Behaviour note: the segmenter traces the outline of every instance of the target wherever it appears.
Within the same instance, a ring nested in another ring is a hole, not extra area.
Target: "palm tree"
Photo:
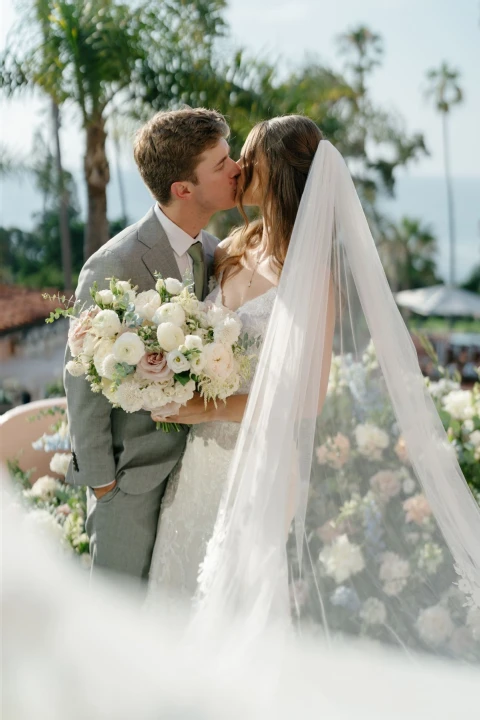
[[[455,236],[454,205],[451,181],[449,151],[448,124],[448,115],[453,106],[463,101],[463,92],[459,84],[460,73],[443,62],[438,69],[432,69],[427,72],[427,78],[429,85],[426,91],[426,96],[433,101],[437,111],[441,113],[442,121],[444,157],[445,175],[446,181],[449,228],[450,264],[449,279],[450,285],[454,285],[456,277],[455,266]]]
[[[39,87],[59,106],[67,102],[77,110],[86,136],[86,147],[84,155],[84,175],[87,187],[88,206],[84,250],[85,260],[109,238],[106,189],[111,176],[106,152],[107,122],[113,111],[118,112],[120,106],[132,107],[142,102],[144,69],[151,66],[154,72],[172,61],[171,54],[175,52],[175,40],[179,33],[189,38],[188,27],[189,18],[199,24],[195,38],[197,56],[200,52],[202,41],[208,42],[220,26],[219,11],[224,7],[224,0],[144,0],[131,4],[114,0],[32,0],[29,12],[22,19],[22,23],[2,58],[0,68],[0,82],[8,93],[12,94],[26,87]],[[174,85],[174,73],[169,82]]]
[[[412,289],[418,288],[434,284],[438,281],[436,273],[436,258],[437,248],[436,239],[428,225],[424,225],[421,220],[415,218],[403,217],[398,224],[391,225],[389,229],[383,234],[383,238],[378,247],[386,273],[393,291]]]

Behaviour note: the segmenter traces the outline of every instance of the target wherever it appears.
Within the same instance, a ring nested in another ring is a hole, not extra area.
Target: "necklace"
[[[258,269],[258,267],[261,261],[261,257],[260,256],[257,260],[255,265],[251,276],[249,281],[248,285],[249,289],[251,287],[254,276]]]

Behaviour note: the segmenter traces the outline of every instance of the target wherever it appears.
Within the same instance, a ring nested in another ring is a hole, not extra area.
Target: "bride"
[[[254,376],[225,407],[204,414],[184,408],[175,421],[193,424],[183,458],[172,474],[163,502],[150,576],[150,601],[158,593],[195,600],[195,616],[204,631],[224,612],[240,616],[245,640],[276,620],[324,635],[329,642],[348,633],[403,648],[470,660],[480,658],[480,511],[467,486],[418,367],[415,350],[390,291],[351,177],[341,156],[307,117],[289,116],[262,122],[251,131],[242,152],[239,204],[260,206],[263,219],[246,226],[218,246],[216,261],[218,285],[207,299],[239,313],[246,343],[258,357]]]

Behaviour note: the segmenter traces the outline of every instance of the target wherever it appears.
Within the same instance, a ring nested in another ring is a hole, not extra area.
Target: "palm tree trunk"
[[[104,119],[101,117],[87,126],[87,146],[84,164],[85,179],[87,184],[88,208],[84,248],[84,259],[86,260],[109,239],[109,230],[107,218],[107,204],[106,189],[110,178],[109,167],[106,155],[106,136]]]
[[[72,254],[70,230],[68,213],[69,203],[69,194],[64,182],[64,175],[62,161],[60,141],[60,118],[58,105],[52,100],[52,114],[55,144],[55,157],[58,187],[59,215],[59,227],[61,246],[62,267],[64,287],[67,292],[72,292]]]
[[[115,154],[117,177],[119,189],[120,201],[122,217],[122,222],[126,228],[128,221],[127,209],[126,204],[126,197],[123,179],[123,176],[120,163],[120,154],[121,156],[120,143],[118,137],[115,137],[114,140]]]
[[[449,229],[449,284],[454,287],[456,278],[455,257],[455,234],[454,211],[453,195],[452,191],[450,171],[448,133],[447,120],[447,113],[443,111],[442,115],[443,133],[444,155],[445,174],[446,180],[448,217]]]

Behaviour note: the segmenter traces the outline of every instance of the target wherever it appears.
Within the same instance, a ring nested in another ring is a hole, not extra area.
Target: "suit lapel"
[[[142,261],[149,273],[154,279],[156,272],[161,274],[163,278],[171,277],[182,280],[175,256],[166,234],[156,216],[153,208],[151,208],[138,228],[138,240],[147,247],[146,252],[142,254]]]

